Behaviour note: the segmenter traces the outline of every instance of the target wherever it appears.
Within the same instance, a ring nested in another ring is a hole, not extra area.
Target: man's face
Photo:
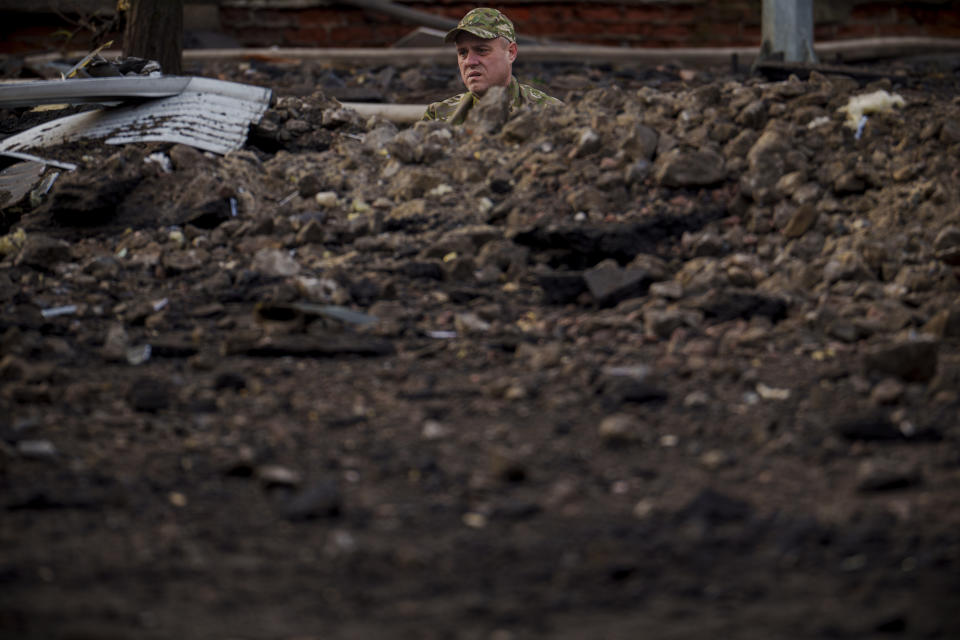
[[[468,33],[462,32],[457,36],[456,43],[458,62],[461,77],[467,89],[477,96],[482,96],[490,86],[509,86],[512,72],[512,64],[517,55],[517,45],[503,38],[483,39]]]

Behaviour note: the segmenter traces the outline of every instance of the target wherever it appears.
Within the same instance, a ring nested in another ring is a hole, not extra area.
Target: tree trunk
[[[182,73],[183,11],[184,0],[132,0],[127,17],[124,35],[124,55],[155,60],[159,63],[165,75],[176,75]]]

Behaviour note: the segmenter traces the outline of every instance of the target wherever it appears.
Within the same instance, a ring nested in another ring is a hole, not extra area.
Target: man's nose
[[[468,52],[464,63],[468,66],[473,66],[479,63],[479,56],[474,52]]]

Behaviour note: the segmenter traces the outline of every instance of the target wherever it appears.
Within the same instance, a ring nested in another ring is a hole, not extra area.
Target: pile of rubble
[[[956,514],[942,508],[955,499],[960,377],[960,101],[879,81],[865,88],[849,78],[814,74],[806,81],[719,80],[690,89],[598,89],[569,97],[566,107],[509,112],[501,92],[491,91],[462,128],[428,121],[403,129],[382,118],[364,118],[325,95],[280,98],[252,128],[245,149],[218,156],[181,145],[143,143],[117,148],[70,144],[41,153],[73,162],[34,209],[25,209],[0,242],[2,412],[12,423],[30,421],[38,439],[83,459],[92,447],[52,423],[84,409],[106,420],[116,412],[146,432],[174,416],[215,415],[186,427],[210,459],[294,491],[287,518],[344,517],[360,544],[377,549],[379,532],[363,518],[397,517],[406,485],[391,474],[413,474],[413,449],[431,451],[449,507],[464,517],[434,535],[453,541],[457,526],[479,529],[519,517],[511,486],[523,485],[528,530],[551,529],[550,517],[606,516],[649,523],[659,513],[686,514],[717,495],[697,492],[717,482],[754,509],[807,513],[823,527],[845,530],[867,509],[894,510],[899,521],[882,535],[940,545],[923,559],[934,573],[957,563]],[[299,485],[313,459],[297,440],[328,445],[350,487],[341,496]],[[686,515],[648,532],[685,558]],[[865,500],[897,490],[923,492],[924,503],[878,505]],[[297,431],[294,440],[272,422],[278,416],[342,431]],[[827,553],[812,537],[785,544],[790,558]],[[750,544],[763,545],[767,529],[743,527]],[[274,425],[260,434],[245,432],[250,417]],[[322,398],[304,389],[304,376],[323,381]],[[14,461],[4,463],[13,485],[27,472]],[[891,544],[879,563],[907,562]],[[570,479],[549,471],[575,457]],[[717,515],[726,525],[750,518]],[[91,366],[107,385],[90,382]]]

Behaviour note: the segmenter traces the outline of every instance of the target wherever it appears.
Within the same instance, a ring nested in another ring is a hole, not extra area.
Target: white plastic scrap
[[[903,107],[907,103],[900,94],[891,94],[884,90],[879,90],[874,92],[851,97],[847,105],[837,110],[846,114],[845,125],[854,130],[859,128],[862,117],[866,114],[881,113],[890,111],[895,107]]]
[[[41,316],[45,319],[66,315],[71,315],[77,312],[77,305],[65,305],[56,307],[48,308],[41,310]]]
[[[151,154],[144,159],[144,164],[155,164],[159,166],[163,172],[168,174],[173,172],[171,160],[167,155],[161,152],[156,152]]]
[[[855,134],[855,139],[858,140],[861,138],[865,127],[868,120],[868,116],[862,115],[859,120],[857,126]]]

